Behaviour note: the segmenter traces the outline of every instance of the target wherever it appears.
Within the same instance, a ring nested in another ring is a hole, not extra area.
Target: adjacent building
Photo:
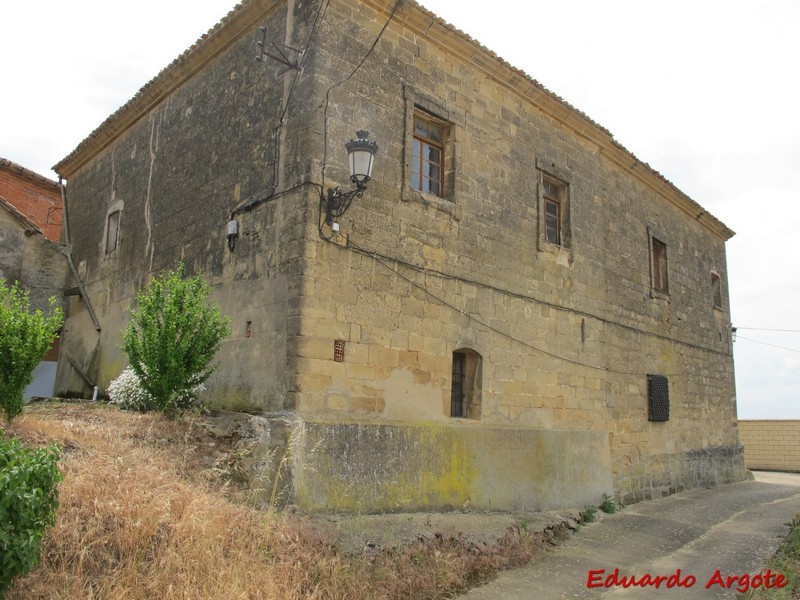
[[[273,417],[273,440],[291,440],[291,501],[312,509],[374,511],[462,507],[538,510],[595,503],[607,492],[629,503],[690,488],[740,480],[745,473],[737,426],[725,244],[734,232],[620,145],[607,130],[498,56],[410,0],[245,0],[114,114],[54,168],[66,180],[74,262],[100,326],[98,331],[81,296],[70,299],[58,386],[64,392],[87,392],[85,372],[103,387],[126,366],[119,341],[136,293],[149,278],[180,263],[207,278],[234,331],[219,354],[219,368],[208,385],[208,401],[215,406]],[[380,147],[366,192],[328,219],[329,189],[351,189],[344,145],[363,128]]]
[[[0,158],[0,278],[10,284],[17,282],[29,293],[31,310],[50,311],[50,298],[55,298],[56,306],[65,307],[63,292],[69,265],[59,246],[62,221],[62,204],[60,190],[57,183],[5,158]],[[58,338],[34,372],[32,382],[24,392],[25,397],[53,395],[59,348]]]

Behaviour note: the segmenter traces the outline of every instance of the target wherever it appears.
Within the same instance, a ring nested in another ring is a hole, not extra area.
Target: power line
[[[758,344],[772,347],[788,351],[800,353],[800,350],[786,347],[774,344],[759,341],[747,338],[737,334],[736,339],[739,340],[743,340]]]
[[[800,333],[800,330],[784,329],[767,328],[747,327],[738,327],[737,325],[736,330],[745,330],[764,331],[777,332],[796,333]]]
[[[469,313],[455,306],[417,282],[401,273],[389,263],[391,262],[406,266],[411,265],[362,249],[349,240],[345,249],[350,249],[368,256],[396,276],[448,308],[462,315],[468,319],[497,334],[532,350],[552,358],[590,369],[611,373],[634,376],[640,376],[644,373],[640,371],[627,371],[619,370],[606,366],[592,364],[553,353],[516,337],[497,328]],[[663,374],[669,376],[680,376],[686,374],[683,372]],[[328,242],[341,248],[343,247],[324,237]],[[700,349],[713,352],[717,351],[700,347]],[[677,340],[668,340],[674,342]]]

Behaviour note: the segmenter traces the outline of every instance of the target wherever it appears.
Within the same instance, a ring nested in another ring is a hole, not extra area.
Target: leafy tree
[[[23,411],[23,390],[31,382],[33,371],[57,335],[63,321],[62,311],[54,306],[55,298],[50,299],[50,313],[48,317],[40,310],[30,311],[29,293],[19,287],[18,282],[9,287],[0,279],[0,402],[8,422]]]
[[[15,438],[6,442],[0,439],[0,599],[5,595],[15,577],[26,574],[39,563],[41,541],[47,528],[54,524],[58,498],[57,484],[63,478],[58,468],[59,453],[55,445],[37,449],[25,449]]]
[[[132,311],[131,319],[123,333],[123,349],[128,356],[130,364],[150,399],[142,410],[157,409],[172,417],[179,411],[192,406],[196,399],[193,390],[206,381],[213,371],[211,363],[222,341],[229,333],[228,319],[221,317],[218,307],[206,304],[210,287],[198,276],[184,279],[183,264],[176,270],[163,273],[154,279],[136,297],[137,308]]]

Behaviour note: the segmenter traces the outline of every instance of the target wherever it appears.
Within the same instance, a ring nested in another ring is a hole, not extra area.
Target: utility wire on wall
[[[475,316],[455,306],[417,282],[399,272],[390,262],[405,266],[412,266],[410,265],[363,249],[351,241],[348,241],[348,246],[343,246],[330,242],[338,247],[354,251],[369,257],[399,278],[410,284],[438,302],[488,330],[541,354],[572,364],[595,370],[623,375],[642,376],[643,371],[623,371],[600,365],[595,365],[556,354],[518,338],[495,327]],[[696,349],[713,352],[717,351],[699,346],[690,345]],[[667,376],[679,376],[684,374],[682,371],[677,373],[662,373]],[[474,284],[474,282],[464,280],[454,276],[449,278],[467,283]],[[681,344],[685,343],[665,337],[664,340]],[[486,286],[494,291],[503,292],[503,290],[490,286]],[[649,333],[633,328],[629,328],[638,333],[645,334]]]
[[[330,92],[348,81],[358,72],[377,45],[394,16],[402,1],[403,0],[396,0],[396,1],[387,19],[368,50],[355,67],[346,77],[338,82],[331,85],[327,90],[325,94],[323,116],[323,155],[322,172],[323,186],[324,184],[327,162],[328,138],[328,113]]]

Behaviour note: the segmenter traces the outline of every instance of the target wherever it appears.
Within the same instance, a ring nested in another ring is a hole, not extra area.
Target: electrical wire
[[[800,333],[800,330],[784,329],[763,328],[749,327],[738,327],[737,325],[736,329],[739,330],[765,331],[774,332],[797,333]]]
[[[273,186],[277,185],[278,177],[278,171],[280,163],[280,137],[282,129],[285,123],[285,118],[288,111],[291,99],[296,86],[302,73],[303,63],[306,58],[308,50],[312,42],[315,38],[318,32],[318,26],[322,21],[329,6],[331,0],[326,0],[321,2],[311,30],[305,44],[298,61],[296,73],[290,85],[280,118],[276,127],[273,132],[275,147],[274,153],[275,157],[273,164]]]
[[[328,114],[330,93],[333,89],[342,85],[351,79],[362,66],[374,50],[393,18],[402,1],[403,0],[396,0],[396,1],[387,19],[376,37],[370,47],[353,70],[342,80],[329,86],[325,93],[323,113],[323,149],[322,172],[322,181],[324,186],[327,165],[328,141]],[[325,235],[324,230],[324,222],[322,218],[323,210],[323,206],[326,200],[324,194],[324,189],[320,185],[320,195],[319,216],[318,233],[320,238],[331,243],[335,234],[333,231],[330,236]]]
[[[345,78],[329,87],[325,94],[323,114],[323,148],[322,179],[324,185],[327,162],[328,138],[328,113],[330,92],[335,88],[340,86],[349,81],[362,66],[374,50],[394,16],[402,1],[403,0],[396,0],[396,1],[386,21],[370,47],[353,70]]]
[[[701,351],[714,353],[726,356],[731,356],[725,352],[670,337],[665,335],[647,331],[584,311],[563,306],[558,304],[486,283],[455,275],[449,274],[412,264],[405,261],[360,248],[350,240],[349,245],[358,252],[374,258],[392,262],[426,274],[491,290],[498,293],[551,308],[555,310],[569,312],[576,315],[598,321],[604,324],[625,329],[635,333],[657,338],[668,342],[677,343]]]
[[[779,345],[769,343],[755,340],[748,338],[742,336],[737,334],[736,339],[739,340],[744,340],[749,342],[758,344],[772,347],[788,351],[800,353],[800,350],[786,347]]]
[[[361,248],[356,244],[349,240],[347,246],[331,243],[340,248],[349,249],[370,257],[379,264],[399,278],[421,291],[441,304],[458,313],[488,330],[541,354],[572,364],[590,369],[617,374],[633,376],[642,376],[642,371],[627,371],[615,369],[605,366],[593,364],[556,354],[518,338],[497,328],[475,316],[455,306],[417,282],[401,273],[396,269],[385,259],[381,256]],[[697,349],[722,354],[726,356],[731,356],[715,350],[704,348],[700,346],[692,346]],[[662,373],[661,374],[674,377],[684,375],[684,372]],[[663,338],[670,342],[682,344],[682,342],[668,338]],[[637,333],[648,333],[631,327]],[[397,264],[404,264],[399,260]],[[455,276],[451,278],[461,280]],[[500,291],[498,288],[491,288]]]

